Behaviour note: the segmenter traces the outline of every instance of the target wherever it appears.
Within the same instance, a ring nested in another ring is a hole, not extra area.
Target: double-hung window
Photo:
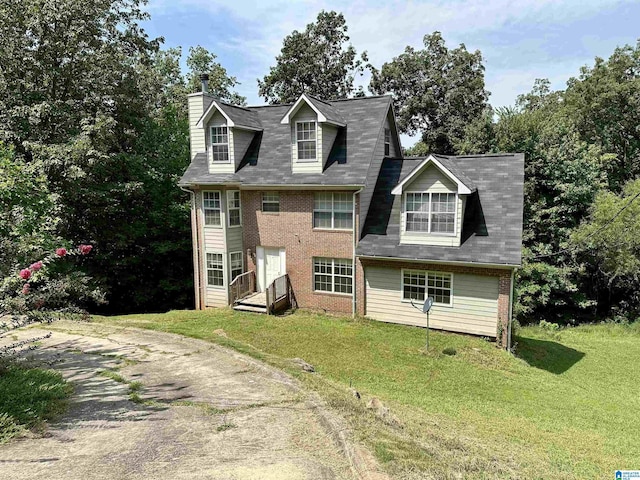
[[[225,126],[211,126],[211,142],[212,162],[229,163],[229,158],[228,128]]]
[[[405,199],[405,230],[408,232],[415,232],[445,234],[455,234],[455,218],[456,204],[457,197],[455,193],[431,193],[407,192]]]
[[[452,273],[433,272],[410,270],[403,270],[402,283],[403,300],[414,300],[422,302],[428,297],[432,297],[435,304],[451,306],[452,302]]]
[[[227,191],[228,218],[229,226],[232,227],[241,225],[241,212],[240,195],[240,191]]]
[[[303,121],[296,123],[296,131],[297,157],[298,161],[317,161],[316,148],[316,121]]]
[[[203,200],[204,222],[205,226],[221,226],[221,199],[220,192],[216,191],[203,191]]]
[[[353,228],[353,195],[350,193],[340,193],[323,192],[315,194],[314,200],[313,223],[313,228],[335,229],[348,230]]]
[[[206,253],[207,280],[207,284],[210,286],[219,287],[224,286],[224,276],[223,253]]]
[[[352,280],[353,274],[352,261],[348,259],[320,258],[314,258],[314,290],[318,291],[345,294],[352,294]]]
[[[231,281],[232,281],[238,276],[243,273],[243,256],[242,252],[231,252],[230,255],[230,259]]]
[[[280,210],[279,192],[264,192],[262,195],[262,211],[265,212],[278,213]]]
[[[390,153],[391,135],[390,129],[386,128],[384,130],[384,155],[389,157]]]

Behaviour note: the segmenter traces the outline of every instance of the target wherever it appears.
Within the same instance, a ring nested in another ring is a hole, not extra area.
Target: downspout
[[[357,263],[356,250],[360,227],[360,215],[358,215],[358,222],[356,222],[356,196],[360,194],[363,189],[361,188],[353,193],[353,246],[353,258],[352,262],[353,268],[352,270],[353,274],[353,283],[352,306],[352,315],[354,318],[357,314]]]
[[[516,268],[512,269],[510,290],[509,305],[508,331],[507,334],[507,349],[510,353],[512,350],[512,332],[513,310],[514,287],[515,269]]]
[[[197,310],[202,310],[200,290],[200,274],[199,270],[200,262],[200,249],[198,239],[198,227],[197,223],[196,200],[195,193],[194,191],[180,186],[179,189],[190,194],[191,208],[192,242],[193,250],[194,274],[195,306]]]

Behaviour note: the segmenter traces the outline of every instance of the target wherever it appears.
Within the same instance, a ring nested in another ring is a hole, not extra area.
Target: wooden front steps
[[[265,292],[260,292],[252,294],[237,301],[233,307],[234,310],[241,311],[267,314],[267,307],[266,296]]]

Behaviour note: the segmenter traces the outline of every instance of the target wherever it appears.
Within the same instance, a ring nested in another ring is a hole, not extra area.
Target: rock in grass
[[[359,400],[361,399],[361,396],[358,391],[354,388],[351,388],[349,389],[352,395]]]
[[[291,360],[294,364],[298,366],[304,371],[311,373],[315,372],[315,370],[314,366],[308,363],[307,362],[300,358],[295,358]]]

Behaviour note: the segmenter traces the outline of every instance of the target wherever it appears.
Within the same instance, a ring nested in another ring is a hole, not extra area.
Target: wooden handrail
[[[229,286],[230,298],[230,304],[233,305],[239,300],[256,291],[255,284],[256,286],[255,277],[255,271],[251,270],[236,277]]]
[[[291,307],[295,305],[297,307],[290,280],[288,274],[285,274],[273,280],[271,284],[265,289],[267,314],[273,314]]]

